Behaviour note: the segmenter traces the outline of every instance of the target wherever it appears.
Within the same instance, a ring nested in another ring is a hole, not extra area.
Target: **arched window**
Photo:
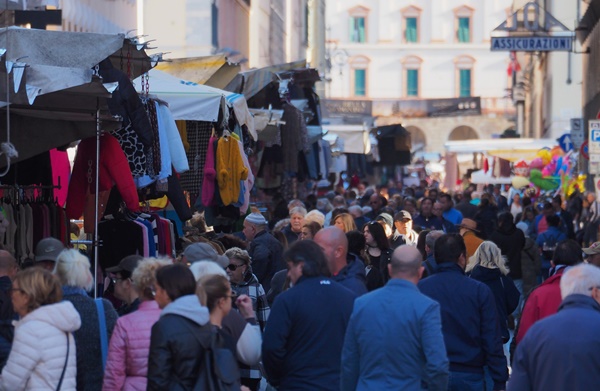
[[[369,9],[363,6],[357,6],[352,8],[348,11],[349,15],[349,38],[350,42],[355,43],[367,43],[368,19]]]

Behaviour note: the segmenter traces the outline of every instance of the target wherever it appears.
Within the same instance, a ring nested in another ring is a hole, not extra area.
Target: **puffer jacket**
[[[119,318],[113,332],[110,342],[103,384],[103,390],[110,391],[116,390],[133,391],[145,391],[147,384],[148,357],[150,344],[151,327],[158,321],[161,311],[156,301],[142,301],[137,311]]]
[[[28,314],[15,324],[15,334],[11,352],[7,362],[0,376],[0,389],[13,391],[28,390],[38,390],[42,391],[55,390],[59,382],[65,363],[67,351],[67,335],[69,339],[69,353],[66,370],[60,391],[76,391],[76,375],[77,371],[75,341],[72,333],[81,327],[81,318],[72,303],[64,301],[59,303],[42,306]]]
[[[164,390],[176,391],[191,390],[198,378],[201,361],[204,357],[202,345],[194,333],[200,334],[209,329],[201,327],[209,323],[209,310],[201,305],[196,295],[187,295],[179,298],[165,307],[162,312],[159,319],[152,328],[148,364],[148,377],[147,391]]]

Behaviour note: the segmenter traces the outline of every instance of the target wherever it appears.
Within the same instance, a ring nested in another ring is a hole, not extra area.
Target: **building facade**
[[[62,27],[62,31],[105,33],[124,33],[131,32],[131,35],[137,35],[137,0],[60,0],[59,7],[62,11],[62,16],[63,20]],[[50,26],[49,29],[60,29],[60,27],[54,27]]]
[[[372,113],[377,125],[401,123],[411,132],[413,143],[422,144],[425,152],[443,152],[445,141],[477,138],[486,139],[499,135],[513,124],[514,108],[507,96],[510,81],[507,72],[509,53],[490,52],[490,35],[493,29],[508,17],[512,4],[511,0],[448,0],[444,1],[386,0],[373,1],[351,0],[327,0],[326,16],[327,30],[327,50],[329,62],[326,91],[328,100],[372,100]],[[432,118],[426,111],[401,108],[419,106],[419,100],[425,106],[431,106],[441,99],[448,99],[438,104],[458,105],[479,106],[479,110],[468,110],[463,116],[460,111]]]

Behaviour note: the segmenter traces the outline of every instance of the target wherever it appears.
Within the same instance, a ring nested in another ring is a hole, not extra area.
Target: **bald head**
[[[418,281],[422,273],[422,257],[420,253],[414,246],[402,245],[395,249],[392,255],[389,268],[390,276],[393,278],[407,279],[408,280],[416,279],[415,283]]]
[[[333,226],[322,229],[318,231],[313,240],[319,245],[324,252],[326,257],[329,269],[332,274],[337,274],[343,267],[347,265],[348,240],[344,232],[337,227]]]
[[[10,252],[4,250],[0,250],[0,276],[8,276],[12,280],[15,276],[18,270],[18,266],[16,260]]]

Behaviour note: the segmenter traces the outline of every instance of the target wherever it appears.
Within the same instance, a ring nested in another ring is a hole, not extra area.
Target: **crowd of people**
[[[239,232],[219,235],[207,228],[200,213],[193,218],[182,241],[184,250],[176,259],[147,257],[131,254],[106,271],[101,300],[90,297],[95,282],[89,260],[82,249],[66,249],[58,239],[46,238],[37,245],[33,265],[21,270],[11,253],[0,249],[0,390],[192,390],[196,389],[255,390],[268,388],[280,390],[507,390],[594,389],[600,382],[600,339],[595,331],[600,315],[600,245],[597,237],[600,214],[594,194],[575,194],[565,202],[558,194],[547,201],[499,185],[450,194],[433,187],[404,188],[393,182],[384,187],[359,187],[272,205],[267,212],[252,208]]]

